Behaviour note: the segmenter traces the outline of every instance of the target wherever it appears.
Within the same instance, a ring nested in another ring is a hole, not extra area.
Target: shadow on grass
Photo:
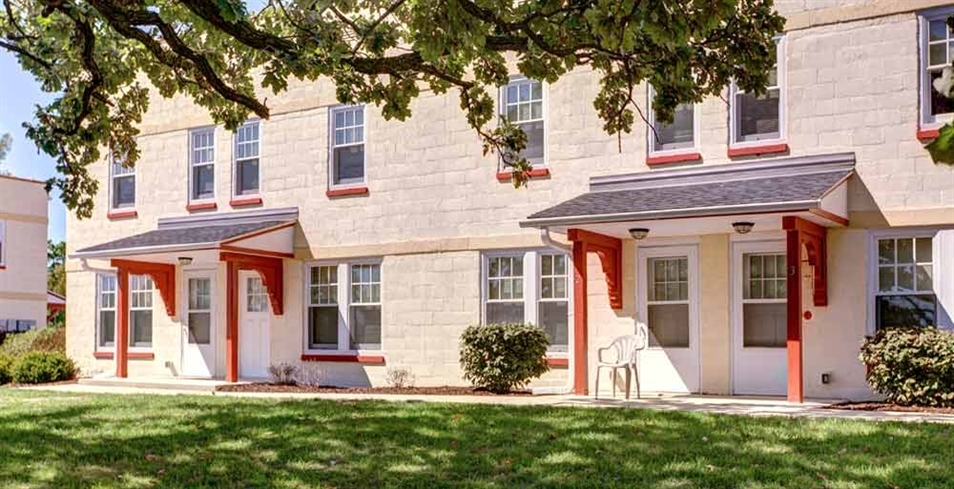
[[[0,393],[0,487],[302,487],[371,488],[610,487],[803,488],[819,487],[950,488],[954,473],[954,426],[940,425],[739,417],[624,409],[594,409],[356,402],[251,400],[233,398],[145,396],[51,396],[17,392]]]

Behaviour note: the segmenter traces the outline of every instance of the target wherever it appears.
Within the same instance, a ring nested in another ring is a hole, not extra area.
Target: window
[[[668,124],[656,122],[652,102],[654,91],[650,89],[648,106],[650,126],[649,135],[649,154],[669,152],[678,152],[695,148],[697,137],[697,121],[695,104],[680,104],[675,110],[673,122]]]
[[[151,348],[152,344],[152,319],[153,283],[151,277],[144,275],[129,275],[130,312],[129,323],[130,332],[129,341],[129,347]]]
[[[256,276],[248,277],[246,284],[246,312],[269,312],[269,302],[267,290],[260,276]]]
[[[564,254],[540,251],[492,252],[484,257],[484,324],[507,323],[537,324],[545,331],[550,341],[550,352],[568,352],[569,320],[569,257]]]
[[[308,349],[338,349],[339,312],[338,299],[338,266],[315,266],[310,268],[308,319],[309,323],[308,344]]]
[[[382,349],[381,263],[341,263],[337,264],[318,264],[309,266],[306,274],[308,295],[307,304],[308,327],[306,349],[311,350],[337,350],[341,351],[378,350]]]
[[[542,83],[522,76],[514,76],[508,85],[502,89],[501,98],[501,113],[510,122],[519,126],[527,134],[527,145],[520,155],[527,159],[533,166],[545,165],[545,121],[543,91]]]
[[[130,208],[135,206],[136,191],[135,178],[135,168],[124,166],[123,161],[114,160],[110,168],[111,173],[110,178],[111,182],[110,187],[110,205],[112,209]]]
[[[742,301],[743,327],[743,347],[762,347],[785,348],[787,340],[787,278],[786,273],[787,267],[785,254],[752,254],[743,254],[743,297]]]
[[[6,244],[7,244],[5,231],[6,227],[6,221],[0,220],[0,266],[5,266],[6,264],[5,258],[6,248]]]
[[[690,348],[689,313],[689,292],[688,257],[680,257],[648,258],[648,282],[647,318],[650,335],[650,347]]]
[[[113,348],[115,344],[116,310],[116,276],[108,274],[96,274],[97,286],[97,337],[97,348]]]
[[[917,326],[938,325],[937,309],[938,299],[934,289],[934,281],[933,242],[931,236],[917,237],[882,238],[877,240],[877,290],[875,294],[875,328],[894,326]]]
[[[784,81],[784,38],[780,37],[776,39],[775,66],[774,70],[769,73],[768,84],[765,94],[757,96],[741,90],[733,83],[730,89],[731,95],[731,144],[759,143],[763,141],[784,139],[784,93],[782,88]]]
[[[247,195],[257,195],[260,191],[260,166],[259,162],[260,146],[260,122],[254,121],[245,123],[237,129],[235,136],[235,164],[234,191],[236,196]]]
[[[345,106],[331,110],[332,128],[332,139],[331,172],[332,186],[343,186],[365,183],[365,150],[364,119],[364,106]]]
[[[188,343],[206,345],[211,344],[211,326],[212,322],[211,297],[211,278],[188,278],[188,311],[187,315],[188,337]]]
[[[920,17],[920,54],[921,76],[921,99],[922,125],[940,124],[951,119],[951,115],[954,111],[954,102],[943,94],[939,93],[933,86],[933,82],[942,76],[944,69],[950,67],[954,56],[954,36],[946,23],[946,18],[954,13],[954,8],[946,8],[933,11]]]
[[[214,128],[209,128],[190,131],[190,160],[191,172],[190,177],[191,181],[190,200],[204,200],[213,199],[215,195],[214,172],[215,153],[214,146]]]

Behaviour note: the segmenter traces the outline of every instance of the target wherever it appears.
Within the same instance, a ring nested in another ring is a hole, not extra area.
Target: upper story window
[[[114,160],[110,166],[110,209],[117,209],[135,207],[136,192],[135,175],[135,168],[126,166],[119,160]]]
[[[152,308],[153,304],[153,281],[148,275],[129,275],[129,347],[151,348],[152,344],[153,320]]]
[[[564,254],[539,251],[516,251],[487,254],[484,260],[484,323],[524,323],[539,325],[548,335],[551,352],[566,352],[568,347],[569,321],[569,257]]]
[[[113,348],[115,344],[116,308],[116,276],[111,274],[96,274],[97,286],[97,348]]]
[[[920,41],[921,93],[921,125],[931,125],[938,124],[951,120],[954,115],[954,101],[936,90],[933,85],[934,81],[942,77],[944,69],[951,67],[954,56],[954,35],[946,23],[947,17],[954,14],[954,8],[949,7],[932,11],[919,17]]]
[[[331,146],[331,186],[343,186],[364,184],[366,175],[365,152],[365,140],[364,105],[360,106],[345,106],[332,109],[330,113],[332,129]]]
[[[785,139],[785,126],[784,122],[785,110],[784,77],[784,37],[776,37],[775,67],[769,74],[768,85],[764,94],[759,96],[743,91],[733,83],[730,88],[730,131],[731,145],[757,145],[767,141],[776,141]]]
[[[260,193],[260,164],[259,160],[260,148],[260,121],[252,121],[244,124],[238,128],[235,134],[234,194],[238,196],[247,195],[256,195]]]
[[[6,266],[5,252],[6,254],[6,237],[5,232],[6,226],[6,222],[0,219],[0,266]]]
[[[190,132],[190,201],[214,199],[215,194],[214,169],[215,156],[214,128],[195,129]]]
[[[648,147],[650,155],[672,154],[686,152],[696,148],[698,139],[698,116],[695,104],[681,104],[676,107],[672,123],[657,122],[652,105],[652,100],[655,92],[650,88],[648,105],[650,126]]]
[[[541,82],[521,76],[512,76],[509,84],[501,89],[501,113],[510,122],[520,127],[527,135],[526,147],[520,154],[534,166],[545,165],[545,146],[546,142],[543,86]]]
[[[376,262],[321,264],[310,266],[307,271],[308,309],[307,341],[306,348],[310,350],[328,349],[341,351],[378,350],[382,349],[382,312],[381,289],[382,285],[381,264]]]

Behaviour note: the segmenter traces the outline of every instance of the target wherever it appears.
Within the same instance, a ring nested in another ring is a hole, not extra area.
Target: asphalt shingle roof
[[[78,250],[77,252],[81,253],[177,245],[184,245],[208,243],[216,243],[246,234],[278,225],[286,221],[265,221],[259,222],[233,223],[171,228],[162,228],[144,233],[123,238]]]
[[[814,173],[701,183],[623,190],[597,191],[584,194],[531,215],[527,220],[578,217],[595,217],[605,215],[658,211],[671,211],[685,209],[729,207],[744,205],[769,204],[819,200],[829,190],[848,175],[851,170]]]

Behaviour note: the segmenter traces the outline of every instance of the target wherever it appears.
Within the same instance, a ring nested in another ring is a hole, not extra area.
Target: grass
[[[0,389],[0,488],[144,487],[411,488],[685,488],[950,488],[954,477],[954,425],[748,417],[627,409],[601,409],[372,402],[289,401],[190,396],[139,396],[69,395]]]

